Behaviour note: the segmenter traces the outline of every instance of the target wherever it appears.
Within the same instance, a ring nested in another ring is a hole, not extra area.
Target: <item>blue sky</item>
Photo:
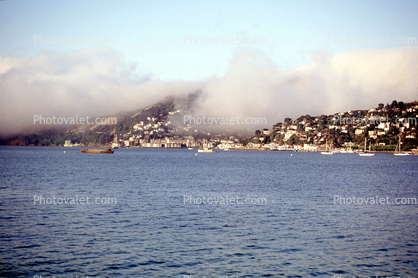
[[[367,43],[342,43],[347,39],[353,38],[362,39],[389,37],[392,42],[397,38],[418,38],[417,1],[22,1],[0,1],[0,55],[13,56],[35,56],[41,50],[67,51],[97,47],[111,48],[122,53],[128,63],[136,63],[138,75],[149,74],[154,78],[165,80],[196,80],[213,76],[222,76],[228,70],[235,51],[241,48],[250,48],[264,54],[282,70],[287,70],[299,66],[312,63],[312,54],[328,55],[360,49],[390,48],[401,46],[412,46],[407,43],[402,45]],[[89,42],[53,44],[42,43],[41,39],[53,39],[89,38]],[[246,38],[255,39],[254,43],[244,44],[221,44],[220,40],[230,38]],[[204,37],[215,40],[219,39],[219,43],[198,43]]]
[[[199,105],[198,116],[215,117],[264,117],[268,119],[267,125],[258,128],[269,127],[287,117],[296,117],[307,114],[318,115],[357,109],[365,109],[395,100],[408,102],[418,100],[418,47],[417,43],[418,33],[418,1],[155,1],[39,1],[8,0],[0,2],[0,134],[14,133],[33,127],[34,114],[46,117],[107,116],[118,112],[143,108],[169,95],[183,95],[201,88],[206,98]]]

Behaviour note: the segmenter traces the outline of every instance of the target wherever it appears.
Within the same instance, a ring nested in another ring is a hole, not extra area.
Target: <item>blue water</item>
[[[0,277],[7,277],[119,277],[380,277],[418,277],[418,205],[414,203],[399,205],[391,203],[397,198],[418,198],[418,156],[396,157],[390,154],[377,154],[373,157],[361,157],[355,154],[337,154],[326,156],[316,153],[265,152],[255,151],[218,151],[214,154],[199,154],[194,150],[134,149],[117,149],[114,154],[81,154],[77,148],[0,147]],[[47,204],[47,199],[52,197],[65,199],[89,197],[91,204]],[[352,198],[365,200],[389,198],[389,204],[344,204],[336,198]],[[213,203],[225,197],[235,198],[235,203]],[[237,199],[241,201],[252,197],[253,204],[236,204]],[[34,200],[43,196],[45,204]]]

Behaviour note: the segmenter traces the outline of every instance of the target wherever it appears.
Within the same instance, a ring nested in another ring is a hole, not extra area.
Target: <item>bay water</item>
[[[117,149],[114,154],[82,154],[79,148],[39,147],[4,147],[0,151],[0,277],[263,277],[418,277],[418,156],[397,157],[391,154],[377,154],[372,157],[361,157],[356,154],[323,155],[315,153],[219,150],[214,153],[199,153],[195,150],[179,149]]]

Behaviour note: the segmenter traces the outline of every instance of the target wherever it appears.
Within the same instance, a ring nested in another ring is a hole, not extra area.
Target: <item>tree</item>
[[[399,134],[399,130],[396,126],[392,125],[389,129],[389,135],[395,135]]]
[[[42,146],[49,146],[50,145],[50,141],[52,140],[49,139],[43,139],[42,144],[41,142]]]
[[[337,140],[337,143],[342,146],[342,144],[343,146],[346,138],[346,136],[345,135],[340,135]]]
[[[322,122],[326,121],[327,117],[326,115],[321,115],[319,119],[319,121],[324,121]]]
[[[277,122],[274,126],[273,124],[273,129],[276,130],[277,129],[281,129],[282,125],[282,124],[280,121],[278,124]]]
[[[297,143],[298,139],[296,136],[297,135],[292,135],[287,141],[286,143],[289,145],[292,145]]]
[[[286,125],[290,125],[292,123],[292,119],[290,118],[285,118],[284,123],[285,121]]]

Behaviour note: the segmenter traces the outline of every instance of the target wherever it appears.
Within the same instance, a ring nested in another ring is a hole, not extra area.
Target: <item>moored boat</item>
[[[371,152],[371,145],[369,142],[369,151],[367,151],[366,147],[367,141],[367,137],[365,140],[364,151],[363,153],[359,153],[359,156],[374,156],[374,153]]]
[[[113,150],[109,148],[110,149],[84,149],[79,151],[82,153],[109,153],[111,154],[115,152]]]
[[[205,148],[203,149],[198,149],[198,152],[205,153],[212,153],[216,152],[212,149]]]
[[[409,154],[410,153],[400,152],[398,153],[394,153],[395,156],[408,156]]]
[[[399,141],[397,146],[396,147],[394,154],[396,156],[407,156],[410,154],[402,151],[401,142],[400,135],[399,137]]]
[[[321,152],[322,155],[333,155],[334,153],[334,151],[331,151],[331,146],[329,150],[328,151],[327,139],[326,141],[326,151]]]

